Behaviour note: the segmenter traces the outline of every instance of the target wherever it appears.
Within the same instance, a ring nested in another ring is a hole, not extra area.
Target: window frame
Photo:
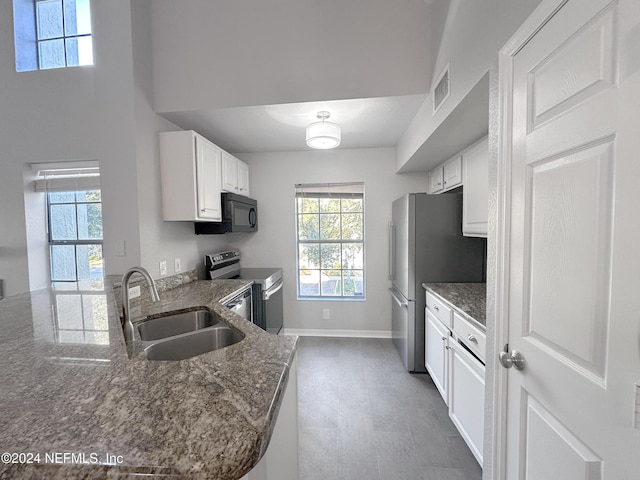
[[[80,66],[86,66],[80,63],[70,65],[67,48],[67,41],[71,39],[77,40],[81,38],[93,38],[93,28],[92,24],[89,33],[66,34],[66,24],[67,20],[65,12],[65,0],[60,0],[61,4],[61,27],[62,35],[53,37],[41,38],[41,32],[39,20],[39,13],[38,9],[41,4],[54,0],[34,0],[33,3],[35,23],[35,36],[37,57],[38,70],[57,68],[64,68]],[[63,44],[64,60],[64,65],[52,67],[42,67],[42,54],[41,45],[48,42],[52,42],[58,40],[62,40]],[[89,8],[91,8],[91,2],[88,1]]]
[[[85,190],[70,190],[66,192],[47,191],[46,196],[47,236],[48,240],[50,261],[50,273],[52,282],[76,282],[80,280],[79,276],[77,247],[81,246],[100,245],[102,256],[103,266],[104,264],[104,254],[103,249],[104,239],[104,235],[99,239],[79,239],[78,205],[102,204],[102,196],[99,201],[78,201],[77,196],[77,192],[90,191],[100,191],[99,187]],[[75,224],[76,234],[76,239],[57,240],[53,238],[52,218],[51,209],[51,205],[74,205],[75,215],[76,220]],[[53,257],[52,247],[57,246],[74,246],[75,270],[75,279],[60,279],[54,278]],[[51,202],[51,195],[57,193],[74,193],[74,201],[60,202]]]
[[[366,301],[366,242],[365,221],[366,215],[364,182],[352,182],[350,183],[328,184],[299,184],[295,186],[295,199],[296,273],[296,291],[298,300],[345,301]],[[321,212],[320,205],[317,213],[319,229],[321,214],[338,214],[340,218],[340,229],[341,235],[340,239],[320,239],[320,233],[317,239],[300,239],[300,220],[302,215],[310,215],[299,210],[299,198],[321,199],[326,198],[341,199],[339,212]],[[361,239],[342,238],[343,215],[358,213],[362,215],[361,232]],[[360,244],[362,253],[362,269],[344,268],[343,257],[344,244]],[[322,245],[340,245],[341,259],[340,268],[322,268]],[[337,295],[323,294],[322,275],[323,271],[340,271],[340,277],[341,293]],[[301,273],[305,270],[317,270],[320,277],[318,285],[319,289],[318,294],[305,294],[301,292]],[[361,286],[361,294],[346,295],[342,283],[344,278],[344,271],[362,271]],[[314,269],[304,268],[300,265],[301,253],[301,246],[310,244],[318,246],[319,253],[318,268]],[[342,199],[348,199],[358,198],[362,200],[362,209],[358,212],[342,211]],[[312,192],[315,188],[318,192]]]

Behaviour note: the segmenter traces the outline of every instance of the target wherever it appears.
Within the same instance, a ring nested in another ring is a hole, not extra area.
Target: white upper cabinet
[[[222,191],[239,194],[245,196],[249,196],[249,166],[227,152],[223,151],[222,154]]]
[[[222,150],[202,136],[193,131],[160,132],[160,154],[163,219],[169,221],[222,221],[221,192]]]
[[[440,193],[443,189],[443,167],[444,166],[440,165],[429,172],[429,178],[428,193],[431,194]]]
[[[249,166],[245,163],[239,160],[238,161],[237,165],[238,167],[238,193],[245,196],[250,196],[249,181]]]
[[[463,180],[462,175],[463,166],[462,163],[462,156],[458,154],[429,172],[428,194],[442,193],[462,185]]]
[[[444,163],[443,168],[443,187],[445,191],[460,186],[463,182],[463,174],[462,176],[463,169],[462,160],[462,156],[458,155]]]
[[[486,136],[463,154],[463,182],[464,186],[463,197],[463,235],[468,236],[487,237],[488,213],[488,139]]]

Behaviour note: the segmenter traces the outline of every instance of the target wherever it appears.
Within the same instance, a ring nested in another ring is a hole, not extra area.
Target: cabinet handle
[[[444,183],[445,186],[447,183],[446,179],[443,183]]]
[[[203,208],[202,210],[201,208],[201,213],[205,213],[206,211],[207,210]]]
[[[445,341],[446,339],[445,335],[444,337],[443,335],[442,340]]]
[[[439,186],[443,184],[441,182],[437,182],[438,187]]]
[[[474,335],[470,334],[469,334],[467,338],[469,342],[478,343],[477,339]]]
[[[439,310],[438,306],[434,305],[433,307],[435,311],[439,312]]]

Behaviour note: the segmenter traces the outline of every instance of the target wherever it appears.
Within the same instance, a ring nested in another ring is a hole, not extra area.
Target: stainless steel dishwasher
[[[223,303],[225,306],[247,320],[252,321],[252,288],[253,287],[249,286],[234,297]]]

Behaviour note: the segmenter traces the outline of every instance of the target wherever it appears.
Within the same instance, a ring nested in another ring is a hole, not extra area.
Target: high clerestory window
[[[24,71],[88,65],[93,65],[93,51],[90,4],[90,0],[13,0],[14,8],[14,22],[16,61],[16,71]]]
[[[296,185],[296,212],[298,299],[339,299],[364,300],[365,295],[364,268],[364,184],[360,183],[340,184]]]

